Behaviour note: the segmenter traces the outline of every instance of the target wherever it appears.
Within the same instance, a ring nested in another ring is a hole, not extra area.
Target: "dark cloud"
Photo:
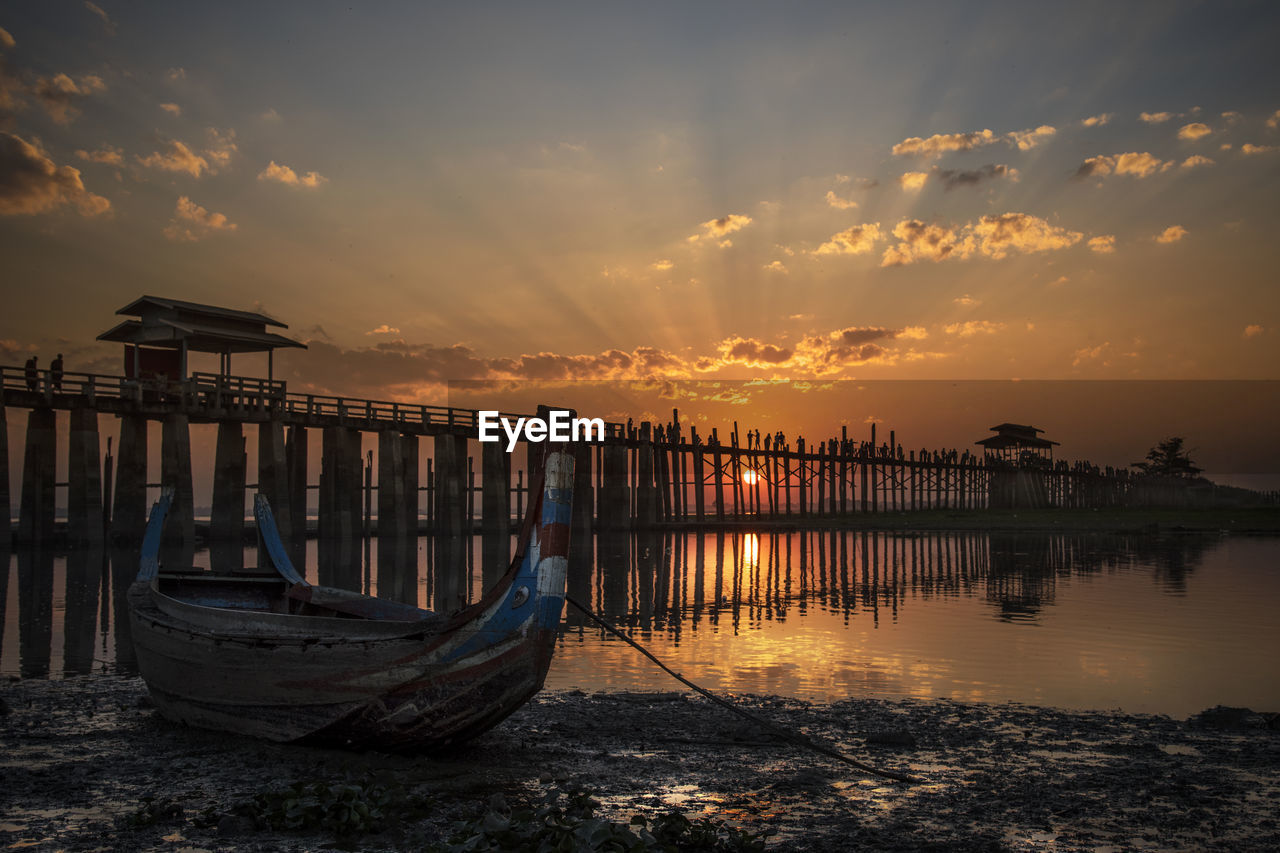
[[[0,215],[29,215],[47,212],[67,203],[75,203],[83,215],[89,216],[108,212],[112,206],[108,200],[87,191],[82,183],[79,170],[69,166],[57,166],[37,147],[12,134],[0,132]]]
[[[892,338],[897,336],[899,330],[894,330],[883,327],[850,327],[837,332],[840,341],[847,345],[857,345],[885,338]]]
[[[753,338],[731,338],[721,344],[722,362],[727,363],[738,363],[748,366],[777,365],[789,360],[794,353],[791,349],[772,344],[767,344]]]
[[[60,73],[50,78],[39,78],[30,90],[37,100],[55,122],[59,124],[68,124],[79,114],[78,103],[90,95],[106,91],[106,86],[102,79],[94,75],[87,75],[76,80],[66,74]]]
[[[972,170],[961,170],[943,169],[935,170],[938,179],[942,181],[945,190],[949,190],[959,187],[977,186],[984,182],[995,179],[1007,177],[1016,179],[1018,171],[1003,164],[988,164]]]

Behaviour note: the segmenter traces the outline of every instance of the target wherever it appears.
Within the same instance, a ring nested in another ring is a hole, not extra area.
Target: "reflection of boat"
[[[169,496],[163,495],[152,512],[145,537],[139,574],[129,592],[130,616],[139,669],[161,714],[175,721],[282,741],[301,741],[386,749],[436,749],[473,737],[496,725],[540,689],[549,666],[564,599],[573,479],[573,455],[549,452],[539,500],[532,501],[511,567],[476,603],[448,616],[400,603],[307,583],[292,566],[265,500],[259,497],[255,508],[264,542],[279,575],[159,571],[157,553]]]

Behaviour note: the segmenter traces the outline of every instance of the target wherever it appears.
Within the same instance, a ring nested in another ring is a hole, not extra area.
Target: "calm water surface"
[[[671,534],[601,537],[576,543],[569,592],[618,624],[684,675],[715,690],[829,700],[855,696],[948,698],[1187,715],[1219,703],[1280,711],[1280,669],[1273,660],[1280,636],[1280,538],[1066,534],[905,534],[796,532],[779,534]],[[130,670],[133,663],[122,593],[136,571],[136,556],[126,553],[23,554],[0,563],[0,668],[6,676],[55,677]],[[439,553],[433,540],[424,538],[382,550],[357,543],[337,550],[308,542],[308,579],[448,610],[475,599],[499,573],[508,544],[467,540],[456,554]],[[549,679],[548,687],[652,691],[682,688],[633,651],[569,609]],[[257,562],[253,548],[231,555],[196,552],[193,563]]]

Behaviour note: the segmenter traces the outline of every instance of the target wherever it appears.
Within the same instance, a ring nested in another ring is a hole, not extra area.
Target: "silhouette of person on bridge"
[[[24,373],[27,386],[30,391],[36,391],[38,388],[38,368],[37,363],[38,359],[35,355],[26,360]]]
[[[61,391],[64,372],[63,369],[63,357],[61,353],[58,353],[55,359],[51,362],[50,369],[50,379],[53,391]]]

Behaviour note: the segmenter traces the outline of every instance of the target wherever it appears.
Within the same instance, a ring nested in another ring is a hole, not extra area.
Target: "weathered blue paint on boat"
[[[139,668],[161,713],[179,722],[273,739],[404,750],[439,749],[472,737],[497,724],[540,689],[549,666],[564,601],[573,477],[573,456],[562,452],[547,453],[543,487],[532,504],[512,567],[477,603],[449,616],[341,590],[309,585],[291,563],[264,499],[255,508],[266,547],[278,576],[158,571],[159,532],[172,497],[163,494],[153,510],[138,578],[129,591],[131,621]]]

